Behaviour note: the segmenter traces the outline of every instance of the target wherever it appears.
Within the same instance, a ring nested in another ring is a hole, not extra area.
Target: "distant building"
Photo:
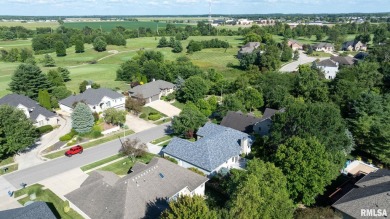
[[[46,125],[51,125],[53,126],[58,124],[58,118],[57,114],[54,113],[39,105],[39,103],[33,100],[26,96],[17,94],[9,94],[0,99],[0,105],[9,105],[17,108],[18,109],[22,110],[26,116],[28,118],[33,122],[34,126],[39,127]]]
[[[73,95],[59,101],[60,108],[66,112],[72,113],[75,106],[75,103],[79,102],[83,102],[89,106],[92,112],[100,113],[109,108],[113,108],[125,110],[125,97],[121,94],[110,89],[105,88],[101,88],[95,89],[89,87],[91,86],[87,86],[87,88],[84,92],[77,95]]]
[[[347,51],[366,51],[367,49],[367,45],[362,43],[361,41],[351,40],[353,41],[350,41],[344,42],[342,46],[342,50]]]
[[[329,43],[319,43],[317,44],[316,44],[312,46],[313,50],[318,51],[328,52],[332,52],[334,51],[334,47],[333,44]]]
[[[288,42],[288,46],[292,48],[294,50],[292,51],[298,50],[302,50],[303,48],[303,44],[302,44],[295,40],[291,39],[289,39]]]
[[[251,53],[260,46],[260,42],[250,42],[241,47],[237,54],[237,56],[239,59],[243,57],[244,54],[249,54]]]
[[[64,22],[94,22],[101,21],[101,18],[65,18]]]
[[[251,25],[253,22],[253,20],[243,19],[238,19],[237,24],[242,25]]]
[[[145,103],[150,103],[157,100],[160,100],[162,96],[165,96],[173,92],[175,88],[175,85],[169,82],[161,80],[152,80],[154,81],[145,84],[136,86],[129,90],[129,94],[134,98],[143,98],[145,101]]]

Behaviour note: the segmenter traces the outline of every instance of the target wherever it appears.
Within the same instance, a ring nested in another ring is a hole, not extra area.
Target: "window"
[[[38,122],[39,126],[43,126],[44,125],[44,121],[42,120],[41,120]]]
[[[107,107],[111,107],[111,102],[109,101],[106,103]]]

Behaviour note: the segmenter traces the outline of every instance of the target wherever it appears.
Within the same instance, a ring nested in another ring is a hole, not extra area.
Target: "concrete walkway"
[[[152,128],[156,126],[156,125],[150,122],[148,122],[132,114],[127,114],[126,117],[126,124],[130,130],[132,130],[136,133]]]
[[[23,169],[40,164],[44,162],[40,157],[40,152],[50,146],[58,142],[59,141],[59,137],[68,133],[71,129],[71,121],[70,117],[64,116],[63,117],[59,117],[59,123],[57,123],[61,126],[57,128],[53,130],[53,131],[42,136],[40,140],[35,143],[37,144],[30,149],[27,149],[26,151],[19,154],[20,155],[15,156],[15,162],[19,164],[18,169]]]
[[[297,71],[299,66],[300,65],[304,64],[311,63],[317,59],[324,60],[324,59],[328,59],[328,57],[310,57],[303,53],[304,52],[300,50],[299,53],[299,59],[296,61],[294,61],[283,66],[280,70],[282,72],[290,72]]]
[[[147,104],[145,105],[151,107],[164,114],[170,117],[176,116],[180,114],[181,110],[167,102],[162,100],[158,100]]]
[[[0,211],[6,210],[9,209],[17,208],[22,206],[15,198],[11,197],[9,197],[8,192],[9,191],[14,191],[18,190],[11,184],[2,176],[0,176]]]

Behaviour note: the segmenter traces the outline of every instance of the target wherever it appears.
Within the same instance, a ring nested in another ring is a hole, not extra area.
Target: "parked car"
[[[72,147],[68,150],[65,153],[66,156],[71,157],[73,155],[77,154],[81,154],[83,151],[83,147],[79,145]]]

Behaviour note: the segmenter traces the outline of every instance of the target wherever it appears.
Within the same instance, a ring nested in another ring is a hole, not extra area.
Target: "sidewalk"
[[[9,197],[8,192],[9,191],[16,191],[17,189],[7,181],[4,177],[0,176],[0,211],[16,208],[23,206],[14,198],[13,197]]]

